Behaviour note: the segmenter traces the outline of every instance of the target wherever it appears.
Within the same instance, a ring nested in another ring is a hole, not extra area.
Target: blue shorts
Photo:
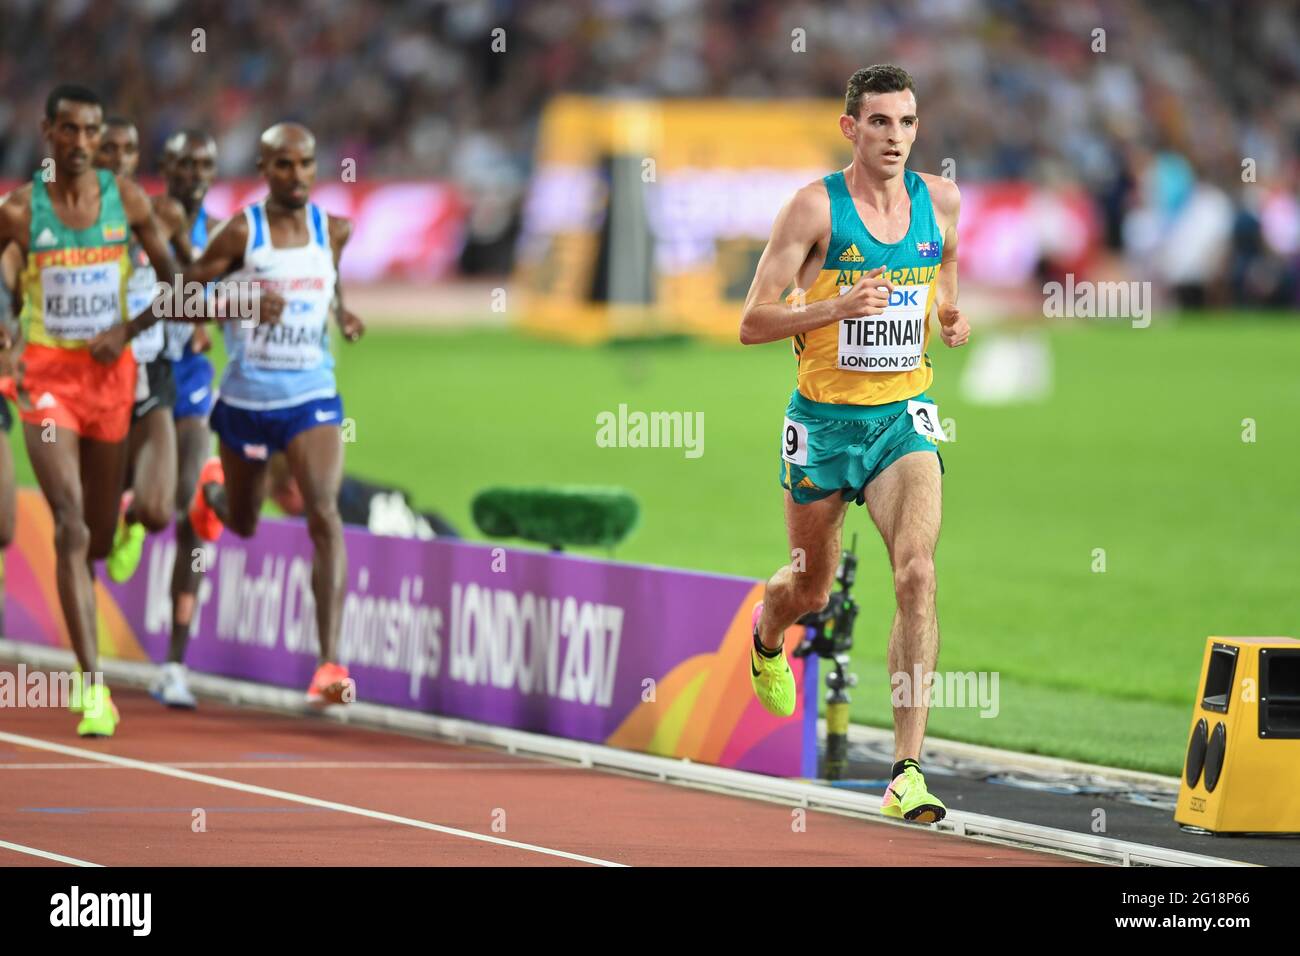
[[[190,351],[187,346],[183,358],[172,362],[172,370],[175,383],[176,396],[173,417],[177,420],[187,417],[207,417],[213,405],[213,367],[206,355]]]
[[[219,398],[213,407],[209,424],[221,441],[249,461],[266,461],[273,454],[284,450],[294,437],[307,430],[322,425],[341,426],[343,419],[343,407],[340,395],[314,400],[292,407],[269,410],[251,410],[234,407]]]

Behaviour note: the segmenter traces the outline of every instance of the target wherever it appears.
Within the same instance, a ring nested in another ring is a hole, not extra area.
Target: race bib
[[[152,361],[158,357],[164,348],[165,336],[164,322],[158,321],[130,341],[137,363],[142,364]]]
[[[787,417],[784,421],[782,444],[782,458],[791,463],[806,466],[808,462],[808,431],[806,425],[793,421]]]
[[[191,323],[168,320],[160,324],[165,325],[164,340],[164,348],[166,356],[173,361],[178,361],[183,358],[187,347],[193,336],[195,325]]]
[[[56,338],[70,340],[89,340],[122,319],[120,296],[120,274],[117,262],[110,262],[71,266],[46,266],[40,271],[43,302],[43,321],[46,332]]]
[[[919,434],[937,441],[948,441],[947,437],[944,432],[939,418],[937,405],[909,400],[907,411],[912,420],[914,430]]]
[[[147,261],[143,265],[136,261],[127,286],[127,315],[133,319],[150,306],[155,296],[155,272]],[[152,326],[134,338],[131,343],[133,352],[138,363],[144,363],[154,360],[161,352],[164,345],[164,326],[162,322],[155,322]]]
[[[906,372],[919,368],[923,354],[926,308],[929,287],[925,285],[894,286],[887,308],[881,315],[850,318],[840,320],[837,368],[845,370],[867,372]],[[840,286],[840,295],[846,294],[852,286]]]
[[[308,324],[298,324],[289,320],[287,307],[281,322],[275,325],[258,325],[249,331],[244,350],[244,360],[254,367],[281,371],[317,368],[323,360],[324,323],[317,319]]]

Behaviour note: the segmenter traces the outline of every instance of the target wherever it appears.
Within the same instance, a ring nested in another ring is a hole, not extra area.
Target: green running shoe
[[[932,824],[941,821],[946,815],[946,808],[939,799],[932,795],[926,787],[924,777],[917,766],[908,764],[902,773],[895,777],[886,790],[882,803],[882,812],[885,816],[923,824]]]
[[[776,656],[768,657],[760,654],[752,642],[750,648],[751,680],[755,693],[763,707],[770,713],[779,717],[789,717],[795,712],[797,695],[795,680],[783,648]],[[758,627],[764,604],[760,601],[754,608],[752,619],[752,628],[754,636],[757,641]]]
[[[83,692],[83,716],[77,727],[77,733],[84,737],[112,737],[120,720],[120,714],[112,701],[108,687],[103,684],[92,683],[85,686]]]
[[[134,522],[128,523],[124,516],[119,523],[110,552],[105,561],[108,576],[116,583],[124,583],[132,577],[141,561],[143,545],[147,533],[142,523]]]

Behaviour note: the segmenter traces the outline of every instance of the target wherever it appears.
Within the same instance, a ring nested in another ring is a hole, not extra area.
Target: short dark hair
[[[136,125],[133,120],[121,115],[112,115],[105,118],[104,125],[107,128],[130,128],[134,129]]]
[[[900,67],[890,64],[876,64],[856,71],[849,80],[845,100],[845,113],[857,119],[864,95],[906,91],[912,91],[915,95],[915,87],[912,77]]]
[[[102,110],[103,104],[98,95],[93,91],[86,87],[74,84],[60,84],[48,95],[45,106],[45,116],[47,120],[53,121],[56,117],[60,101],[66,101],[97,106]]]

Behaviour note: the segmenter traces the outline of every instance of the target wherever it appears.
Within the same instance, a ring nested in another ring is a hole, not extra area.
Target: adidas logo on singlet
[[[46,246],[52,246],[57,244],[57,238],[47,226],[39,235],[35,241],[35,246],[39,247]]]
[[[839,257],[839,261],[846,262],[861,263],[865,261],[863,257],[855,243],[851,243],[849,247],[843,251]]]

